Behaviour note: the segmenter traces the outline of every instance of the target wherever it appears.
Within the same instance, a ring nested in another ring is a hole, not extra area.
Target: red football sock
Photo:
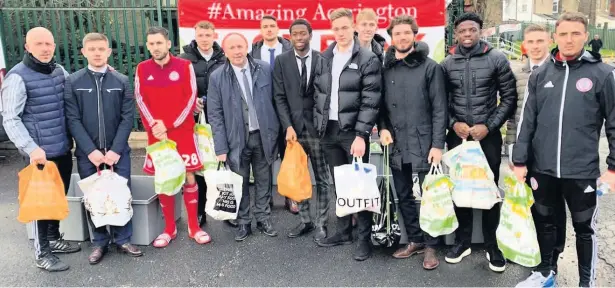
[[[175,219],[174,215],[175,197],[162,194],[159,194],[159,199],[162,209],[164,217],[165,223],[165,228],[164,232],[172,236],[176,229]]]
[[[191,184],[185,183],[183,191],[183,196],[188,218],[188,226],[191,233],[195,233],[200,230],[198,223],[197,213],[198,207],[198,188],[197,183]]]

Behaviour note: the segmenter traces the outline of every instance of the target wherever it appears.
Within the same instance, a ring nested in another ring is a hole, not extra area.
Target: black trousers
[[[60,221],[56,220],[39,220],[33,222],[35,255],[36,259],[39,259],[51,253],[51,248],[49,242],[57,240],[61,237],[59,229],[59,225]],[[73,168],[72,154],[69,151],[67,154],[57,157],[46,159],[56,164],[63,182],[65,189],[65,193],[67,193],[70,184],[70,180]],[[29,158],[25,157],[25,161],[29,166]]]
[[[237,220],[240,225],[248,225],[252,222],[252,218],[250,214],[251,209],[249,183],[250,173],[251,166],[255,183],[254,208],[253,213],[258,223],[270,220],[271,212],[270,202],[272,195],[272,182],[271,167],[266,158],[259,130],[249,133],[248,141],[242,152],[240,162],[240,167],[235,167],[231,165],[231,170],[243,177],[242,197],[239,207]]]
[[[531,171],[528,176],[534,187],[533,192],[535,202],[532,208],[541,254],[541,262],[536,270],[544,273],[557,270],[557,258],[553,258],[558,245],[565,244],[565,234],[563,240],[558,229],[562,217],[560,209],[567,203],[571,216],[576,236],[576,244],[578,261],[579,281],[579,287],[594,287],[596,283],[597,243],[595,232],[597,213],[596,179],[562,179]]]
[[[490,168],[494,175],[494,180],[497,186],[499,178],[499,171],[501,162],[502,142],[501,133],[497,130],[487,135],[480,143],[482,149],[485,155]],[[482,210],[482,223],[484,242],[486,249],[497,248],[496,235],[496,231],[499,224],[500,212],[501,205],[498,203],[488,210]],[[455,233],[456,237],[456,244],[467,247],[471,246],[473,222],[473,213],[474,209],[470,208],[463,208],[455,206],[455,211],[459,224],[459,226]],[[447,138],[447,142],[449,151],[462,143],[462,139],[458,137],[454,131],[449,131]]]
[[[320,142],[330,168],[331,174],[334,181],[334,167],[352,163],[352,156],[349,151],[357,134],[353,131],[341,131],[338,121],[328,121],[327,128],[324,137]],[[372,212],[366,211],[358,212],[357,222],[358,230],[358,241],[370,241],[372,217]],[[337,232],[346,236],[351,236],[352,232],[352,214],[344,217],[338,217],[337,226]]]
[[[408,241],[418,244],[424,244],[428,247],[433,247],[438,244],[438,238],[433,237],[428,234],[423,232],[419,224],[419,212],[420,206],[416,204],[416,199],[412,190],[414,184],[412,174],[412,165],[409,163],[402,165],[402,170],[392,169],[393,179],[399,202],[398,206],[404,223],[406,233],[408,237]]]
[[[207,199],[206,198],[206,194],[207,188],[205,180],[203,176],[199,175],[195,175],[195,179],[198,186],[198,201],[197,212],[197,216],[201,217],[206,217],[205,212],[205,207]],[[201,224],[205,221],[201,220],[202,223],[198,223]]]

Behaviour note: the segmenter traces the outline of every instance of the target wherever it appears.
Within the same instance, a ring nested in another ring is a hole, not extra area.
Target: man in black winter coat
[[[69,130],[73,136],[76,143],[75,155],[77,159],[77,169],[82,180],[89,177],[101,169],[111,168],[120,176],[126,178],[129,188],[131,181],[131,161],[130,154],[131,150],[128,144],[128,139],[132,130],[135,106],[132,87],[127,76],[123,75],[116,71],[110,71],[107,60],[111,52],[108,39],[105,35],[97,33],[91,33],[84,36],[82,52],[88,61],[88,66],[72,74],[66,79],[64,96],[66,116]],[[142,256],[142,252],[129,242],[132,235],[132,221],[130,220],[123,226],[111,226],[108,234],[106,226],[95,227],[89,213],[87,218],[92,228],[93,244],[92,252],[88,258],[89,264],[98,264],[108,251],[108,246],[113,239],[119,250],[133,257]]]
[[[319,135],[333,178],[335,167],[351,163],[353,157],[362,157],[365,152],[365,139],[369,137],[377,119],[381,95],[381,64],[376,55],[365,48],[361,48],[358,39],[353,36],[353,16],[350,9],[341,8],[333,11],[330,15],[335,41],[323,53],[317,64],[315,71],[314,86],[315,90],[314,125]],[[371,233],[372,213],[367,211],[358,212],[358,245],[353,259],[360,261],[368,259],[371,255]],[[351,215],[338,218],[336,233],[317,242],[320,247],[328,247],[352,243],[352,224]]]
[[[191,61],[194,69],[197,83],[197,107],[198,111],[195,111],[195,121],[199,122],[199,112],[205,113],[205,120],[207,119],[205,103],[206,103],[208,85],[211,73],[226,62],[226,58],[224,52],[215,40],[215,27],[210,21],[200,21],[195,26],[195,39],[189,44],[183,47],[184,52],[179,57]],[[198,187],[198,210],[199,226],[203,226],[206,221],[205,213],[206,195],[207,187],[203,175],[196,175],[195,177]],[[233,221],[226,221],[232,225],[235,225]]]
[[[512,158],[515,173],[519,181],[524,181],[527,176],[535,201],[532,210],[541,257],[541,262],[527,279],[516,287],[553,287],[557,270],[556,246],[558,241],[558,219],[566,216],[566,211],[557,208],[568,206],[575,233],[579,278],[579,287],[596,287],[597,242],[596,223],[598,211],[598,191],[607,187],[597,187],[597,180],[604,182],[613,192],[615,181],[615,86],[615,72],[612,66],[601,62],[600,54],[583,50],[589,34],[587,18],[583,13],[563,13],[556,23],[554,37],[558,47],[551,52],[552,57],[531,73],[527,87],[527,95],[523,105],[522,118],[518,125],[517,140],[513,147]],[[599,163],[599,144],[603,122],[608,140],[609,153],[606,159],[608,169],[601,174]]]
[[[419,213],[412,190],[414,166],[439,164],[445,144],[446,128],[447,99],[442,69],[435,61],[429,58],[427,44],[414,41],[419,28],[413,16],[403,15],[392,18],[388,31],[395,45],[387,51],[383,75],[384,90],[378,126],[382,144],[390,146],[389,150],[394,183],[399,199],[399,210],[403,219],[409,243],[395,252],[392,257],[400,259],[424,252],[423,267],[428,270],[435,269],[439,264],[434,247],[437,243],[437,239],[423,232],[419,225]]]
[[[459,43],[441,64],[444,70],[448,95],[449,117],[447,143],[449,150],[461,144],[463,139],[479,141],[488,163],[495,177],[494,182],[498,183],[501,159],[502,139],[500,128],[513,114],[516,108],[517,95],[515,78],[505,55],[494,49],[487,43],[479,40],[483,22],[481,18],[473,13],[467,13],[460,16],[454,23],[456,37]],[[500,204],[495,204],[491,209],[483,211],[483,232],[490,270],[501,272],[505,270],[506,262],[496,243],[496,230],[499,224]],[[472,235],[473,209],[454,207],[460,226],[456,231],[456,244],[448,253],[444,259],[449,263],[458,263],[472,252],[470,248]]]

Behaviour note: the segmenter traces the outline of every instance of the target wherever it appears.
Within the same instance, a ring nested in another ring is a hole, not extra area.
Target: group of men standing
[[[557,272],[557,257],[564,249],[566,215],[564,198],[569,205],[576,233],[581,287],[595,284],[595,247],[596,180],[599,176],[597,143],[604,118],[611,151],[608,158],[609,170],[601,179],[612,186],[615,182],[615,123],[614,102],[615,78],[613,68],[601,63],[599,55],[582,50],[587,37],[587,21],[581,16],[566,12],[557,22],[554,36],[559,48],[548,54],[549,34],[543,27],[534,25],[526,29],[524,43],[528,50],[529,66],[513,73],[505,56],[480,39],[483,20],[474,13],[463,14],[454,23],[457,45],[440,65],[428,57],[430,47],[415,39],[419,29],[415,18],[404,14],[391,19],[387,31],[393,43],[386,51],[377,30],[377,15],[372,9],[363,9],[355,20],[351,10],[340,8],[329,14],[335,41],[320,53],[311,48],[312,27],[306,19],[297,19],[289,26],[290,41],[279,37],[275,18],[268,16],[261,19],[262,42],[256,43],[248,54],[248,41],[241,33],[230,33],[217,45],[214,24],[203,20],[195,26],[195,39],[179,58],[168,53],[171,45],[166,29],[154,26],[147,31],[147,47],[153,58],[140,63],[135,74],[134,94],[151,144],[164,139],[174,140],[188,170],[183,196],[188,215],[189,237],[200,244],[210,243],[211,237],[203,231],[206,182],[193,173],[203,168],[192,131],[198,113],[205,113],[213,132],[215,151],[218,159],[243,178],[243,190],[237,220],[227,223],[237,227],[235,241],[243,241],[253,232],[249,189],[251,169],[255,177],[254,213],[259,231],[274,238],[278,234],[271,220],[272,166],[288,140],[298,142],[310,158],[316,179],[317,217],[312,220],[309,200],[297,204],[287,199],[285,206],[300,215],[300,224],[286,234],[292,239],[316,231],[314,239],[318,246],[327,247],[354,243],[352,216],[338,218],[336,231],[328,231],[329,178],[336,167],[366,156],[373,127],[377,124],[381,143],[389,146],[394,183],[409,242],[392,255],[400,260],[424,252],[423,267],[431,271],[440,265],[434,247],[438,242],[420,229],[416,202],[412,190],[412,173],[440,163],[445,144],[450,150],[465,141],[479,141],[488,163],[498,183],[502,144],[500,129],[508,119],[509,130],[519,127],[506,141],[511,147],[511,166],[520,180],[527,180],[535,195],[534,215],[543,262],[521,286],[548,287]],[[109,40],[103,34],[89,33],[82,41],[89,66],[70,75],[53,60],[53,36],[45,28],[34,28],[27,34],[25,59],[8,73],[2,87],[2,113],[7,134],[30,163],[57,162],[66,187],[72,170],[71,146],[75,139],[78,171],[83,179],[106,167],[114,167],[117,173],[130,180],[130,149],[127,142],[134,110],[133,90],[125,77],[106,64],[110,53]],[[80,248],[61,240],[57,221],[40,220],[35,225],[36,266],[52,272],[69,269],[52,253],[75,252]],[[504,272],[506,262],[494,239],[500,216],[499,204],[483,213],[483,233],[490,270]],[[470,254],[473,209],[454,207],[459,223],[455,243],[444,259],[449,263],[457,263]],[[371,212],[361,212],[356,216],[357,244],[353,259],[361,261],[371,257]],[[154,247],[166,247],[177,235],[173,214],[174,197],[159,195],[167,227],[154,242]],[[113,241],[125,252],[135,257],[143,254],[130,242],[131,222],[124,227],[112,227]],[[100,262],[112,238],[103,228],[94,230],[94,247],[89,259],[91,265]],[[149,155],[143,170],[155,174]]]

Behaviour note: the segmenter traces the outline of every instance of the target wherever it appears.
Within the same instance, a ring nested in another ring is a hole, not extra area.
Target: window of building
[[[553,11],[552,9],[553,14],[557,14],[559,11],[559,0],[553,0]]]
[[[521,12],[525,13],[526,11],[527,13],[527,4],[522,4],[521,8]]]

